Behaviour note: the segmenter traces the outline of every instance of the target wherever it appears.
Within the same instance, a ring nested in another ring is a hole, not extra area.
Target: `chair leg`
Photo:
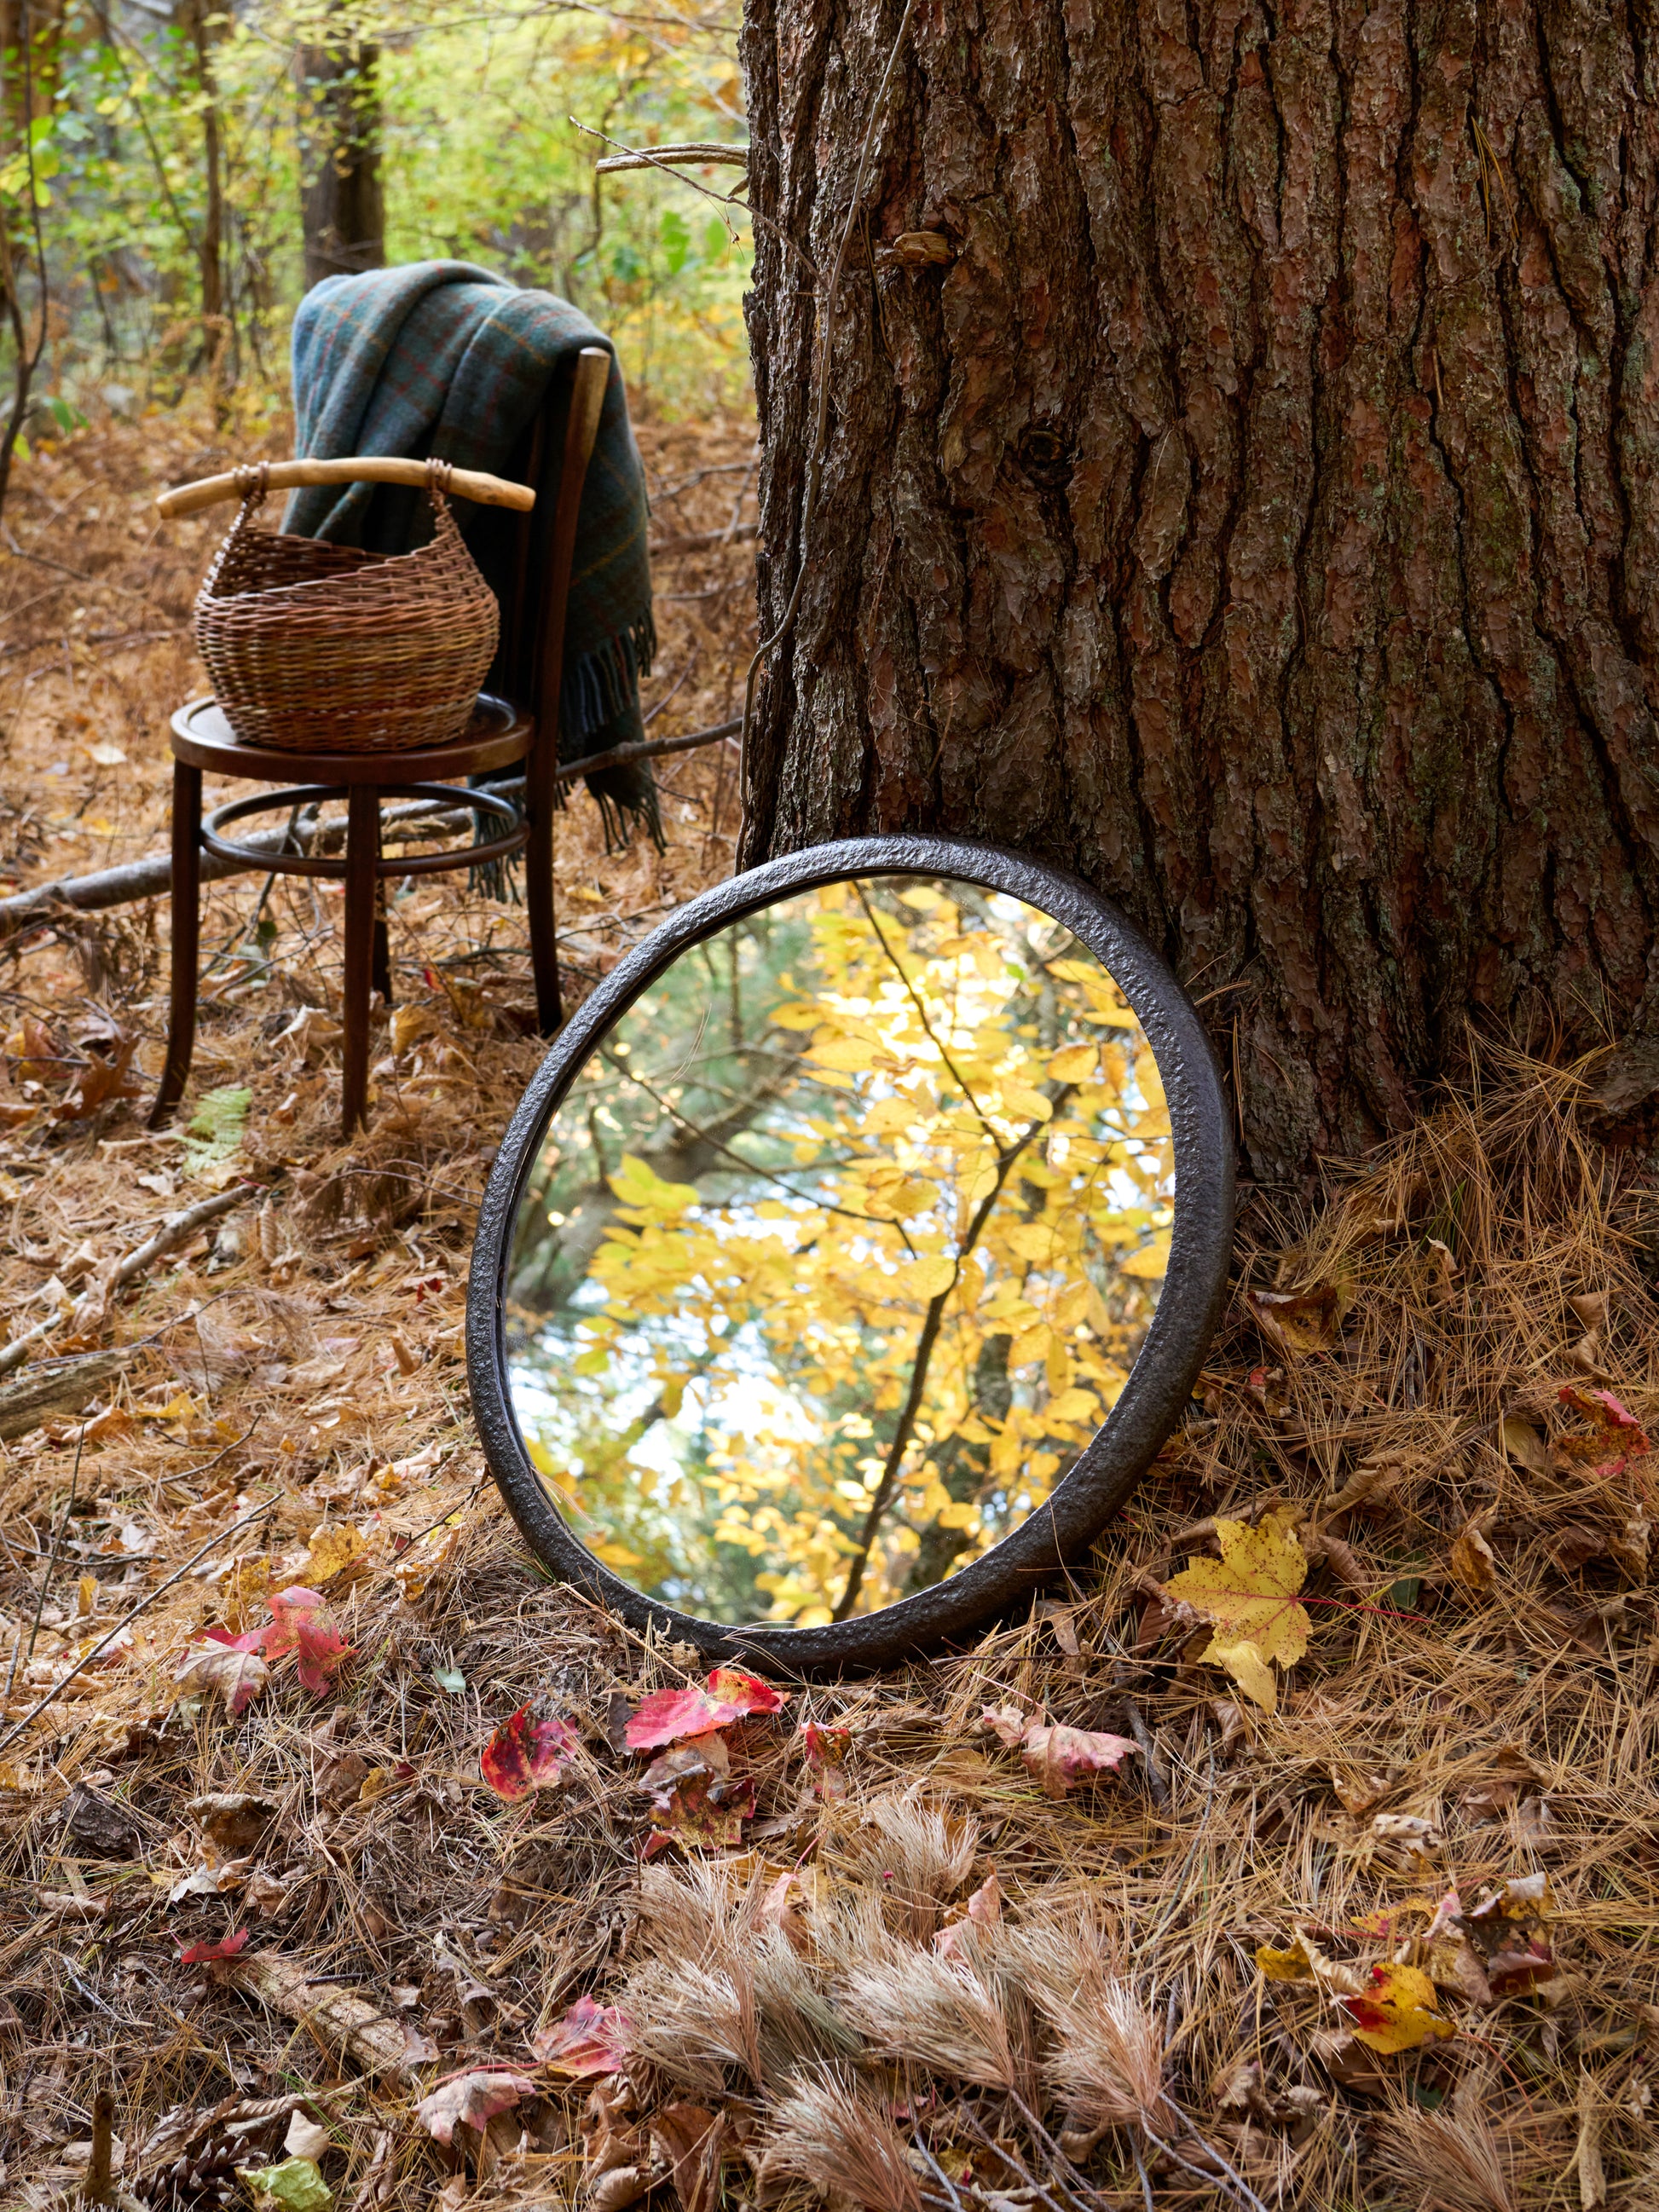
[[[393,1004],[390,958],[386,878],[377,878],[376,889],[372,979],[372,989],[380,992],[384,1006],[389,1010]]]
[[[198,980],[200,925],[200,832],[202,771],[182,762],[174,762],[172,823],[171,948],[169,1030],[164,1068],[148,1125],[154,1129],[164,1126],[184,1092],[192,1060]]]
[[[353,785],[349,793],[346,860],[342,1133],[347,1137],[366,1119],[366,1110],[376,912],[377,862],[380,856],[380,813],[378,795],[372,786]]]
[[[526,852],[526,896],[539,1033],[550,1039],[562,1026],[562,1012],[557,962],[555,896],[554,810],[550,781],[538,790],[534,752],[526,777],[529,834]],[[536,750],[551,751],[550,741],[544,749],[539,740]]]

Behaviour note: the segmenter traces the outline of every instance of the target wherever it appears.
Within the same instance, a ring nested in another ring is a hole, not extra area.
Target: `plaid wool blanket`
[[[642,735],[638,687],[654,652],[645,474],[629,422],[623,377],[610,342],[573,306],[548,292],[515,288],[472,264],[437,260],[323,280],[303,298],[293,325],[292,360],[297,454],[307,459],[383,454],[447,459],[455,466],[525,477],[532,426],[551,384],[557,402],[544,435],[535,525],[550,532],[561,471],[569,370],[580,347],[601,344],[613,358],[596,445],[585,482],[568,603],[557,757],[571,763]],[[430,535],[429,507],[422,493],[362,484],[299,489],[290,495],[283,526],[290,532],[390,554],[405,551]],[[453,508],[463,535],[503,608],[504,648],[520,542],[517,516],[457,499]],[[603,770],[588,781],[611,835],[640,820],[660,842],[654,783],[644,765]],[[527,672],[497,666],[491,684],[523,693]]]

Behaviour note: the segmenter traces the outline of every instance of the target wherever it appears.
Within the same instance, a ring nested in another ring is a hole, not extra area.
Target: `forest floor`
[[[873,1680],[807,1688],[724,1729],[755,1806],[728,1844],[645,1858],[661,1834],[625,1722],[647,1694],[696,1682],[695,1653],[648,1642],[537,1572],[483,1474],[459,1344],[473,1209],[494,1146],[535,1063],[522,910],[472,894],[462,875],[393,901],[395,994],[367,1135],[337,1142],[338,896],[252,878],[211,888],[192,1103],[170,1133],[143,1127],[164,1029],[165,903],[49,919],[0,945],[3,1334],[55,1355],[120,1346],[96,1397],[0,1443],[0,2146],[7,2207],[75,2202],[108,2092],[121,2203],[184,2205],[266,2198],[288,2207],[629,2206],[862,2205],[893,2212],[1074,2212],[1115,2206],[1641,2207],[1659,2197],[1656,1625],[1649,1561],[1659,1407],[1659,1209],[1644,1175],[1583,1134],[1573,1071],[1506,1061],[1297,1218],[1243,1216],[1237,1296],[1188,1415],[1083,1580],[980,1641]],[[203,686],[189,642],[189,604],[223,516],[159,530],[154,492],[227,460],[203,425],[178,418],[91,427],[20,470],[0,575],[0,894],[165,847],[167,714]],[[737,811],[724,745],[664,763],[667,848],[608,854],[585,793],[562,817],[557,866],[565,972],[580,990],[664,910],[729,871]],[[744,546],[663,560],[653,736],[715,725],[736,711],[754,629]],[[752,430],[740,422],[643,428],[660,538],[741,524]],[[1258,1609],[1231,1626],[1286,1662],[1234,1684],[1205,1615],[1168,1594],[1176,1570],[1217,1555]],[[110,1269],[173,1212],[222,1191],[236,1202],[120,1290]],[[547,1752],[554,1718],[573,1734],[553,1786],[512,1794],[512,1755]],[[1028,1741],[1043,1723],[1135,1740],[1115,1775],[1073,1737]]]

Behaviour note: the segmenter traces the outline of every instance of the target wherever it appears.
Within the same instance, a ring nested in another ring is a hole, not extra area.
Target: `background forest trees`
[[[693,21],[564,9],[462,9],[437,0],[254,0],[228,8],[199,0],[5,0],[0,15],[5,72],[0,172],[9,383],[23,364],[18,428],[27,441],[105,404],[123,413],[175,404],[195,379],[212,380],[222,416],[261,418],[286,398],[288,322],[302,289],[329,272],[429,256],[465,258],[572,298],[617,338],[635,386],[678,401],[735,398],[748,375],[738,303],[748,264],[745,219],[672,182],[595,178],[605,146],[570,118],[630,145],[744,138],[733,6],[714,6]],[[26,372],[43,336],[39,372]]]

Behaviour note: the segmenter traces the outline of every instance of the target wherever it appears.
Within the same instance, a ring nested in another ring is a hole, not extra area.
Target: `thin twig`
[[[1146,2212],[1156,2212],[1152,2187],[1139,2145],[1131,2140],[1132,2154],[1140,2182]]]
[[[1160,1809],[1167,1809],[1170,1803],[1170,1783],[1157,1758],[1155,1742],[1138,1705],[1133,1698],[1125,1696],[1122,1702],[1132,1735],[1141,1750],[1150,1791],[1155,1804]]]
[[[604,174],[668,166],[697,166],[712,163],[748,167],[749,147],[719,142],[677,143],[600,159],[595,165],[598,173]]]
[[[955,2184],[937,2160],[924,2137],[919,2126],[914,2139],[916,2149],[946,2191],[948,2201],[957,2212],[966,2212],[964,2203]]]
[[[0,1750],[5,1750],[118,1635],[185,1575],[210,1552],[252,1522],[272,1510],[280,1501],[276,1497],[264,1501],[224,1529],[210,1537],[178,1570],[129,1611],[97,1644],[91,1647],[72,1669],[27,1712],[0,1741]],[[179,1480],[192,1480],[206,1472],[252,1435],[257,1421],[201,1468],[190,1471]]]
[[[57,1570],[63,1539],[77,1499],[79,1470],[82,1461],[87,1425],[83,1424],[77,1441],[69,1496],[57,1524],[51,1552],[41,1578],[23,1662],[26,1668],[32,1662],[47,1595]],[[15,1644],[6,1698],[9,1701],[17,1662],[17,1648]]]
[[[1267,2209],[1219,2150],[1200,2133],[1192,2120],[1166,2092],[1163,2094],[1163,2102],[1207,2155],[1213,2159],[1242,2193],[1254,2212],[1267,2212]]]
[[[1014,2166],[1017,2171],[1021,2172],[1024,2184],[1030,2187],[1052,2212],[1066,2212],[1035,2177],[1024,2170],[1005,2148],[995,2141],[971,2108],[964,2103],[957,2107],[957,2113],[984,2143],[994,2152],[1000,2160]],[[1079,2200],[1067,2185],[1067,2194],[1074,2206]]]
[[[1066,2186],[1075,2194],[1078,2190],[1086,2191],[1097,2197],[1103,2197],[1079,2170],[1046,2127],[1016,2090],[1010,2089],[1007,2094],[1034,2136],[1048,2151],[1066,2179]]]
[[[1171,2108],[1196,2138],[1201,2148],[1214,2160],[1237,2189],[1229,2188],[1226,2180],[1193,2164],[1154,2132],[1143,2116],[1140,2124],[1149,2142],[1183,2172],[1229,2196],[1237,2195],[1237,2200],[1249,2208],[1249,2212],[1267,2212],[1267,2208],[1212,2147],[1193,2129],[1190,2122],[1171,2104]]]

